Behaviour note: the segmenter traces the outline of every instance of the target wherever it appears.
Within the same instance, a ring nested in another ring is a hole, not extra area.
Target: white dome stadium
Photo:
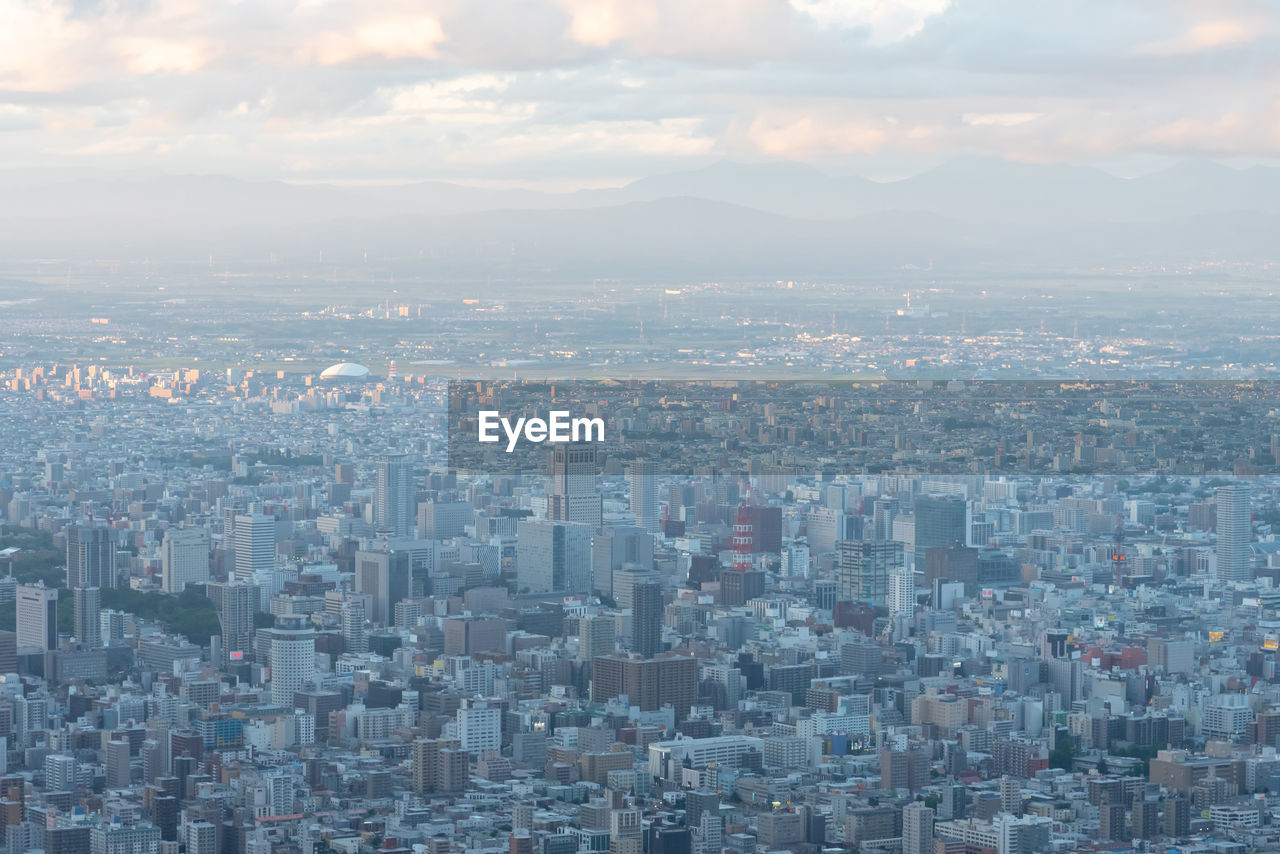
[[[369,368],[355,363],[343,362],[328,367],[320,375],[321,379],[348,380],[366,379],[370,374]]]

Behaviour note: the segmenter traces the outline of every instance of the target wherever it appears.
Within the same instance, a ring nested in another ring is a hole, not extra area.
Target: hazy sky
[[[0,158],[10,167],[154,168],[305,181],[371,181],[439,178],[552,187],[595,186],[722,159],[799,159],[835,172],[897,175],[957,154],[980,153],[1037,161],[1098,162],[1124,171],[1192,155],[1244,161],[1280,159],[1280,4],[1272,0],[608,0],[548,0],[381,2],[374,0],[0,0]]]

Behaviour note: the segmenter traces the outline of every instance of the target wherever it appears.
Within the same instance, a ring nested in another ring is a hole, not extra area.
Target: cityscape
[[[0,854],[1263,854],[1280,846],[1280,13],[1266,0],[1051,4],[966,0],[653,0],[128,2],[9,0],[0,4],[0,685]]]

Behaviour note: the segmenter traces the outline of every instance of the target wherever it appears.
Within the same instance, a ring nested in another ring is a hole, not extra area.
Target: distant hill
[[[1280,254],[1273,237],[1280,214],[1280,169],[1237,170],[1197,161],[1127,181],[1090,167],[1031,165],[975,158],[957,160],[900,182],[878,183],[861,178],[831,177],[805,165],[721,163],[640,180],[621,188],[560,194],[480,189],[442,182],[359,188],[244,181],[220,176],[170,176],[157,173],[0,173],[0,258],[146,258],[194,263],[212,254],[224,262],[265,259],[299,263],[324,256],[330,264],[359,258],[460,273],[716,276],[800,276],[932,265],[960,269],[1070,269],[1211,261],[1270,262]]]

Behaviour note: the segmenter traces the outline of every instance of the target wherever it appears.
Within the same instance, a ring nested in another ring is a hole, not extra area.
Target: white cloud
[[[873,44],[887,44],[903,40],[919,33],[929,19],[946,11],[951,4],[951,0],[789,0],[792,7],[813,19],[821,28],[868,29]]]

